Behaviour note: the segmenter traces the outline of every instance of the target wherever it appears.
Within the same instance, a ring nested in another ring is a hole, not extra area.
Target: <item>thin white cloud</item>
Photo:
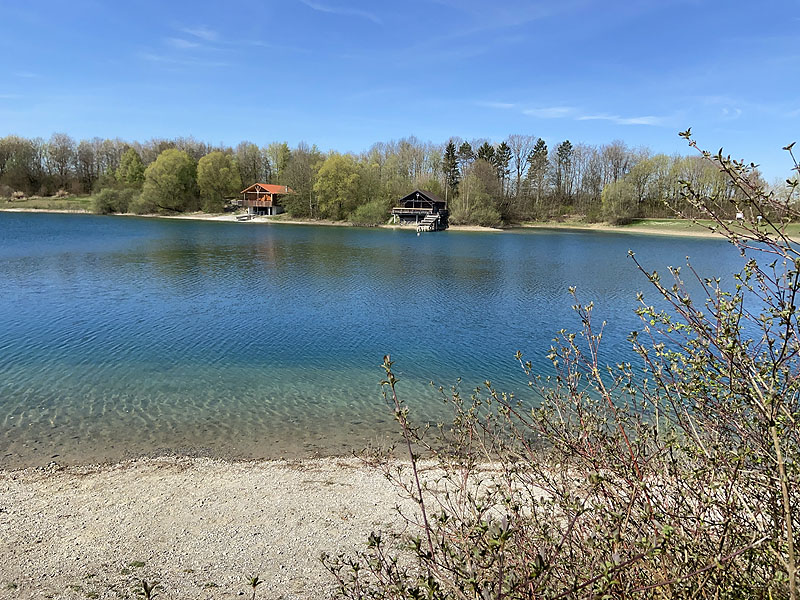
[[[576,117],[576,120],[582,121],[595,120],[600,120],[609,121],[621,125],[661,125],[663,122],[663,118],[654,116],[624,117],[618,115],[598,114],[596,115],[583,115]]]
[[[172,38],[172,37],[165,40],[167,44],[175,48],[182,49],[190,49],[199,47],[200,43],[188,40],[181,38]]]
[[[476,103],[479,106],[490,108],[506,110],[515,108],[516,105],[512,103],[492,101],[480,101]]]
[[[192,27],[186,28],[181,29],[181,31],[192,36],[202,39],[206,41],[215,41],[219,38],[219,34],[215,31],[208,28],[204,26],[200,26],[196,27]]]
[[[22,98],[22,96],[18,94],[4,93],[0,93],[0,100],[6,100],[17,99]]]
[[[377,24],[382,24],[382,20],[376,15],[369,12],[351,8],[334,6],[323,4],[310,0],[300,0],[301,3],[315,11],[346,16],[353,16],[369,20]]]
[[[721,112],[724,119],[725,118],[731,120],[739,118],[742,114],[742,109],[734,107],[732,108],[727,107],[723,107]]]
[[[564,118],[570,116],[574,110],[572,107],[558,106],[553,107],[547,107],[531,108],[523,110],[522,113],[526,115],[544,119],[549,119]]]
[[[28,79],[35,78],[39,77],[39,75],[35,73],[31,72],[16,72],[12,74],[16,77]]]
[[[200,67],[226,67],[230,65],[226,62],[216,61],[211,61],[188,59],[178,59],[168,56],[145,52],[139,54],[139,57],[144,60],[165,65],[191,67],[199,66]]]

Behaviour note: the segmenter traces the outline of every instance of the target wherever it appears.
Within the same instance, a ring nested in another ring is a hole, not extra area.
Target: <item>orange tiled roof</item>
[[[253,190],[257,186],[267,192],[274,195],[281,194],[294,193],[292,189],[287,186],[281,185],[259,183],[255,183],[239,193],[244,193]]]

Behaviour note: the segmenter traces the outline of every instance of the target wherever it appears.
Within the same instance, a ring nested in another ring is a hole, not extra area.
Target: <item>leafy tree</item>
[[[197,183],[200,195],[204,202],[203,210],[207,212],[221,212],[225,204],[225,198],[233,195],[241,190],[242,184],[237,166],[230,155],[219,151],[215,151],[201,158],[197,166]]]
[[[94,195],[92,205],[92,209],[95,214],[103,214],[126,213],[133,204],[134,206],[139,192],[133,188],[113,189],[115,188],[104,188]]]
[[[196,176],[197,166],[190,156],[186,152],[172,148],[163,151],[153,163],[149,165],[145,171],[145,178],[139,208],[143,210],[151,210],[165,212],[179,212],[196,211],[200,208],[197,193]]]
[[[499,192],[499,184],[494,166],[482,159],[478,159],[468,168],[460,185],[459,193],[450,204],[450,221],[454,224],[472,224],[484,226],[495,226],[500,224],[501,216],[496,207],[496,199]]]
[[[620,225],[630,223],[638,214],[639,205],[636,199],[636,191],[633,185],[626,179],[622,179],[615,182],[611,182],[603,188],[602,195],[602,208],[603,218],[611,224]]]
[[[39,140],[31,140],[17,136],[11,135],[0,139],[0,183],[7,185],[15,191],[21,191],[27,194],[34,193],[43,182],[44,176],[42,165],[43,143]]]
[[[145,168],[140,156],[133,147],[127,149],[120,159],[119,166],[116,172],[116,177],[119,182],[125,185],[137,188],[141,188],[144,182]]]
[[[321,217],[336,220],[340,220],[355,209],[358,204],[358,191],[360,179],[357,165],[351,156],[339,154],[334,152],[329,155],[320,168],[313,189],[319,200]]]
[[[280,184],[283,178],[284,171],[289,163],[291,156],[291,150],[286,142],[275,142],[268,145],[263,151],[265,169],[268,171],[269,181],[264,183],[273,183]]]
[[[360,206],[352,213],[348,217],[351,222],[356,225],[368,226],[372,226],[384,224],[388,221],[390,209],[390,204],[386,200],[374,199]]]

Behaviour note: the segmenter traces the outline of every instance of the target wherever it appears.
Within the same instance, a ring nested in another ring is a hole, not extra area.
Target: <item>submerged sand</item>
[[[205,599],[251,597],[247,578],[257,574],[265,582],[257,589],[259,598],[327,598],[334,582],[319,560],[322,551],[334,554],[362,548],[369,532],[403,528],[394,506],[408,503],[380,472],[353,458],[312,459],[299,461],[234,462],[202,458],[174,458],[138,459],[111,466],[33,468],[0,473],[0,598],[133,598],[135,585],[142,579],[161,581],[161,600],[177,598]]]

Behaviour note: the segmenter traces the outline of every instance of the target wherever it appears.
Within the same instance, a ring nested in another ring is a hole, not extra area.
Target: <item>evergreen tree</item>
[[[449,195],[452,195],[458,184],[460,179],[460,175],[456,148],[454,143],[451,139],[446,147],[442,161],[442,166],[444,174],[446,191],[449,191]]]
[[[503,191],[505,191],[505,183],[510,173],[509,167],[512,156],[511,150],[507,143],[503,140],[497,147],[495,151],[495,165],[497,169],[498,177],[501,182]]]
[[[466,166],[467,166],[473,162],[475,158],[475,154],[470,144],[465,141],[460,146],[457,153],[458,160],[460,164],[460,168],[462,173],[464,172]]]
[[[479,148],[476,155],[477,159],[481,159],[485,161],[494,166],[496,166],[496,160],[495,149],[488,142],[484,142]]]
[[[566,140],[556,147],[555,154],[553,161],[553,177],[556,194],[560,201],[569,201],[572,193],[572,161],[573,147],[569,140]]]
[[[540,204],[545,191],[547,170],[548,170],[548,149],[546,144],[543,139],[539,138],[536,142],[534,148],[528,156],[527,161],[529,165],[527,176],[528,187],[536,205]]]

